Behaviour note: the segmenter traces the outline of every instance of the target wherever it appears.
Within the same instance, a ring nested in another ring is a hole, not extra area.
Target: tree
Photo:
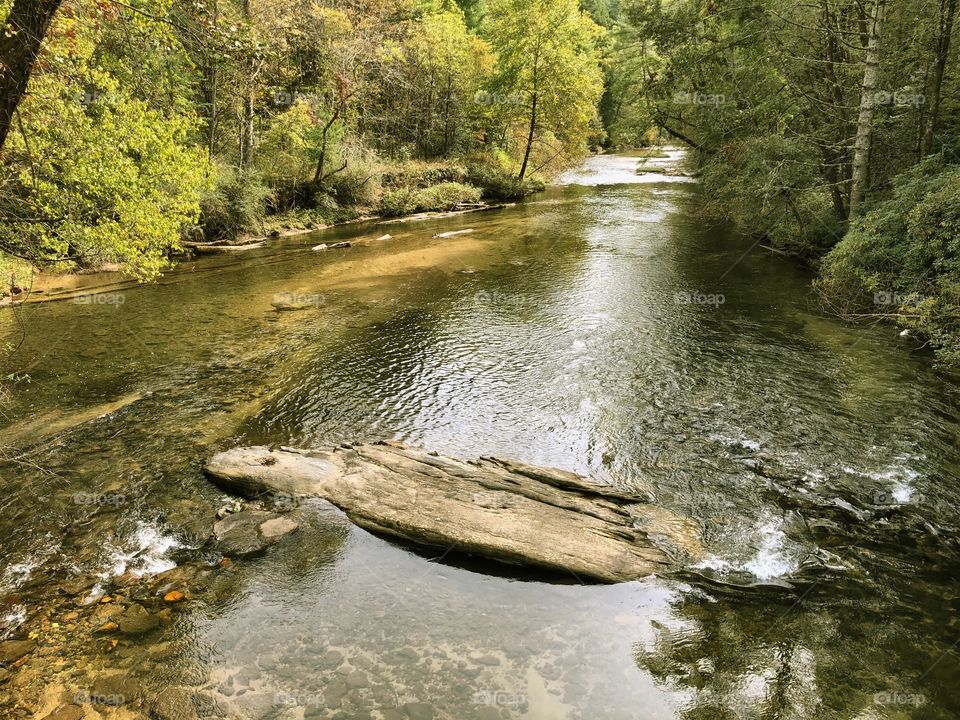
[[[943,80],[950,50],[951,39],[957,6],[957,0],[940,0],[933,77],[929,94],[929,109],[924,130],[920,153],[921,158],[932,152],[940,109]]]
[[[868,25],[866,52],[864,66],[859,115],[857,125],[852,164],[849,209],[849,217],[854,219],[857,215],[867,186],[874,116],[878,98],[879,54],[881,33],[884,19],[885,0],[875,0]]]
[[[527,173],[532,150],[540,132],[549,131],[561,144],[553,153],[575,154],[583,146],[603,88],[599,48],[605,32],[579,6],[577,0],[495,0],[488,5],[487,32],[497,59],[495,88],[504,101],[498,105],[512,121],[523,118],[526,129],[521,164],[518,176],[521,181]],[[522,103],[512,101],[518,95],[524,99]]]
[[[15,0],[13,5],[3,25],[0,37],[0,151],[4,147],[15,113],[26,92],[28,84],[49,26],[61,4],[62,0]]]

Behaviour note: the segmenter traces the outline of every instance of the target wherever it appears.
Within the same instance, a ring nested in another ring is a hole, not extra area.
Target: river
[[[0,686],[0,716],[39,718],[63,698],[95,687],[99,677],[130,676],[147,699],[117,707],[90,705],[105,717],[144,718],[155,692],[176,687],[202,717],[296,720],[307,718],[563,719],[580,720],[764,718],[954,718],[960,716],[959,389],[936,374],[926,353],[902,346],[891,327],[849,327],[819,312],[806,270],[750,240],[697,219],[701,196],[689,178],[635,173],[636,156],[592,158],[545,193],[515,207],[449,218],[381,225],[355,225],[272,242],[265,249],[182,264],[156,284],[121,288],[98,298],[33,304],[0,312],[0,342],[17,348],[3,356],[0,447],[31,448],[16,464],[0,464],[0,639],[35,635],[41,647]],[[579,472],[618,486],[652,492],[657,502],[698,523],[710,555],[683,575],[601,587],[476,563],[472,559],[404,547],[361,531],[323,501],[305,501],[292,510],[302,529],[260,556],[222,567],[202,542],[218,509],[232,501],[204,479],[200,463],[216,451],[239,444],[314,445],[393,438],[456,456],[502,455]],[[151,634],[109,641],[92,634],[85,614],[119,583],[168,571],[179,562],[217,570]],[[276,312],[271,305],[279,296],[307,302],[304,311]],[[313,244],[359,240],[350,249],[312,252]],[[466,228],[475,232],[443,240],[433,234]]]

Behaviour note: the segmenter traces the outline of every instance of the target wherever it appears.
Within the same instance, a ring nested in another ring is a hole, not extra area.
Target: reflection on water
[[[699,522],[711,556],[685,575],[598,588],[510,572],[490,573],[461,558],[411,551],[360,531],[323,502],[294,508],[302,529],[264,554],[215,571],[165,626],[145,637],[124,637],[108,652],[88,634],[41,630],[67,647],[74,676],[52,671],[46,686],[85,687],[119,669],[152,688],[179,687],[201,716],[247,718],[870,718],[952,718],[960,714],[958,678],[958,421],[954,390],[932,374],[926,359],[897,348],[890,332],[844,327],[820,316],[810,302],[807,276],[788,261],[696,221],[697,186],[661,175],[634,173],[637,158],[603,157],[564,179],[566,184],[514,209],[390,227],[394,241],[366,242],[379,228],[344,228],[322,238],[362,240],[346,253],[311,253],[316,237],[288,240],[257,255],[209,260],[180,268],[159,285],[126,289],[122,305],[51,303],[23,309],[26,334],[7,371],[27,373],[4,406],[0,445],[29,434],[35,447],[24,464],[3,466],[0,567],[2,625],[12,637],[39,626],[50,597],[96,600],[116,575],[151,575],[179,562],[215,565],[219,556],[201,547],[217,509],[230,501],[202,478],[198,464],[217,449],[240,443],[307,445],[391,437],[459,456],[499,454],[594,475],[616,485],[652,491],[660,503]],[[0,687],[0,706],[40,710],[42,693],[26,681]],[[319,298],[302,312],[277,313],[270,305],[279,292]],[[131,403],[74,428],[84,411],[127,397]],[[16,317],[0,316],[0,340],[20,342]],[[477,232],[439,245],[433,233],[464,227]],[[86,575],[92,584],[74,595],[70,583]],[[32,656],[20,676],[45,660]]]

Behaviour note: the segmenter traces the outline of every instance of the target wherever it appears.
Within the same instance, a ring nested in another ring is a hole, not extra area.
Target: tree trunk
[[[254,67],[256,61],[251,57],[249,72],[249,78],[243,103],[243,111],[241,131],[240,154],[240,168],[246,168],[252,164],[254,143],[255,79],[260,70]],[[243,0],[243,15],[248,24],[252,22],[250,0]]]
[[[845,170],[844,161],[845,152],[842,146],[849,132],[849,123],[843,110],[845,103],[844,92],[836,73],[836,68],[840,51],[836,36],[833,31],[833,20],[830,13],[828,0],[821,0],[821,20],[824,32],[824,56],[826,61],[824,69],[829,90],[827,97],[834,107],[834,112],[838,118],[831,123],[835,129],[832,144],[824,152],[824,177],[828,180],[835,215],[841,221],[848,216],[842,186],[845,180],[844,175]]]
[[[920,155],[924,157],[932,152],[940,105],[942,83],[949,54],[952,30],[957,4],[957,0],[941,0],[940,9],[940,31],[937,41],[937,50],[932,83],[930,91],[930,102]]]
[[[857,216],[866,190],[873,128],[873,121],[876,104],[876,91],[879,67],[879,48],[885,0],[875,0],[869,24],[863,79],[861,87],[861,98],[854,149],[848,219],[852,220]]]
[[[63,0],[15,0],[0,33],[0,151],[4,146],[15,113],[24,96],[44,38],[51,22]]]
[[[208,156],[213,159],[215,149],[217,114],[218,84],[218,59],[215,51],[209,53],[207,70],[208,76],[208,103],[209,107],[208,124]],[[215,36],[217,31],[219,16],[219,5],[218,0],[214,0],[213,5],[212,20]]]
[[[314,184],[320,184],[324,178],[324,169],[328,147],[328,135],[330,130],[339,117],[341,112],[341,107],[338,107],[324,127],[322,131],[322,142],[314,177]]]
[[[532,99],[530,122],[528,136],[523,160],[518,179],[522,181],[526,173],[533,143],[535,135],[537,119],[537,110],[538,94],[534,92]]]

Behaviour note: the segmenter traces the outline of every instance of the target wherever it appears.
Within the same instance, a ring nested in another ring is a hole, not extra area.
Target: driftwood
[[[262,248],[266,246],[266,242],[262,241],[258,241],[240,245],[236,245],[205,243],[183,243],[183,246],[199,254],[226,254],[230,253],[243,252],[248,250]]]
[[[414,543],[478,555],[504,562],[570,572],[584,580],[619,582],[676,569],[680,561],[701,555],[701,550],[694,525],[636,495],[596,483],[572,473],[493,457],[465,462],[393,443],[345,445],[327,450],[270,449],[263,447],[237,448],[214,456],[204,469],[219,486],[248,497],[269,494],[298,497],[323,497],[344,511],[354,523],[378,534],[399,538]]]

